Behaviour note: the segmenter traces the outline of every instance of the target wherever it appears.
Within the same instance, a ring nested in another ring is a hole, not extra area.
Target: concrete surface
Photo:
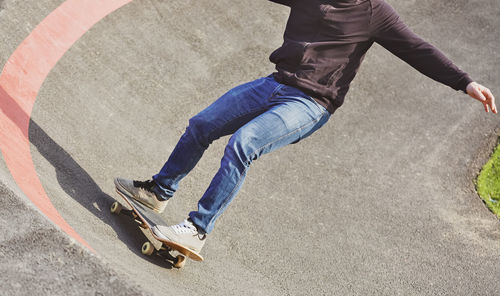
[[[179,295],[496,295],[500,289],[500,222],[486,209],[475,192],[473,180],[490,152],[500,130],[500,117],[482,112],[482,105],[463,95],[426,78],[377,45],[370,49],[343,107],[338,110],[326,126],[306,140],[266,156],[254,164],[240,194],[219,220],[202,253],[205,263],[190,262],[180,271],[161,261],[141,256],[142,234],[129,220],[111,215],[108,209],[115,196],[112,177],[149,178],[162,166],[191,117],[231,87],[274,71],[267,55],[281,44],[288,8],[265,1],[191,1],[135,0],[100,21],[66,53],[43,83],[31,117],[29,135],[34,166],[49,197],[66,221],[91,245],[95,253],[83,248],[46,220],[16,186],[4,163],[0,163],[2,186],[0,289],[5,295],[119,295],[124,294]],[[500,88],[499,27],[500,4],[497,0],[448,1],[440,0],[389,1],[414,30],[441,49],[473,78],[497,92]],[[0,61],[2,65],[33,28],[64,1],[56,0],[23,1],[5,0],[0,2]],[[163,216],[170,223],[180,222],[195,205],[218,167],[227,137],[213,144],[193,172],[181,183],[182,187]]]
[[[1,295],[150,295],[136,283],[128,281],[122,274],[118,274],[108,263],[97,255],[91,254],[59,231],[37,212],[24,203],[7,188],[3,184],[0,188],[0,194],[2,202],[8,206],[0,208],[0,229],[2,236],[0,243],[0,255],[2,259],[0,266],[1,279],[0,284]]]

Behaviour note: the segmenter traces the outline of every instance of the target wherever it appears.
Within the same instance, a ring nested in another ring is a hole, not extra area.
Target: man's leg
[[[188,127],[160,172],[148,181],[135,181],[122,178],[115,178],[116,189],[123,194],[135,199],[159,213],[163,212],[169,199],[175,192],[181,179],[187,175],[195,166],[204,152],[213,141],[221,137],[232,133],[246,123],[266,110],[269,105],[269,99],[282,85],[278,83],[271,77],[265,77],[239,86],[232,89],[204,110],[190,120]]]
[[[198,203],[198,210],[190,213],[190,218],[203,232],[208,233],[212,231],[216,220],[236,195],[241,187],[251,163],[262,155],[273,151],[279,148],[298,141],[310,135],[328,121],[330,115],[326,109],[318,104],[298,90],[292,87],[284,86],[270,101],[270,109],[249,122],[235,132],[230,139],[221,162],[221,167],[213,179],[208,189]]]
[[[158,174],[153,177],[164,197],[168,199],[173,196],[178,187],[179,182],[183,178],[193,169],[200,159],[204,152],[213,141],[219,138],[233,133],[239,128],[255,117],[265,111],[269,106],[269,99],[282,85],[278,83],[271,77],[265,77],[239,86],[232,89],[194,117],[190,119],[189,125],[166,162]]]
[[[313,133],[329,120],[330,115],[325,108],[317,104],[314,100],[295,88],[283,85],[275,90],[271,97],[266,99],[267,110],[251,120],[236,131],[230,139],[221,162],[221,166],[212,181],[208,189],[198,203],[198,211],[191,212],[188,219],[178,225],[166,226],[160,225],[153,228],[154,233],[158,236],[168,240],[174,241],[191,249],[196,252],[200,252],[205,242],[206,234],[212,231],[216,220],[222,213],[240,189],[248,169],[252,161],[265,154],[291,143],[297,142]]]

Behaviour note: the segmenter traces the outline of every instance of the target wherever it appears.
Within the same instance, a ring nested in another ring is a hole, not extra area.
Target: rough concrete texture
[[[265,1],[193,1],[135,0],[99,22],[66,53],[47,78],[37,97],[30,126],[33,159],[44,188],[61,215],[96,251],[95,255],[66,237],[33,208],[15,185],[4,163],[0,164],[0,176],[8,188],[2,191],[0,286],[4,295],[44,295],[143,294],[162,295],[496,295],[499,290],[500,224],[476,196],[473,180],[492,148],[500,127],[500,117],[484,113],[480,104],[459,93],[426,78],[376,44],[370,51],[342,107],[325,127],[306,140],[264,157],[254,164],[240,194],[220,219],[202,252],[204,263],[189,262],[183,270],[172,269],[168,263],[141,255],[142,233],[124,217],[111,216],[108,209],[115,196],[112,177],[148,178],[159,170],[187,125],[187,120],[231,87],[273,72],[267,56],[281,44],[288,8]],[[388,0],[416,32],[437,46],[474,78],[498,93],[500,89],[499,30],[500,3],[496,0],[424,0],[416,1]],[[24,1],[5,0],[0,15],[0,61],[2,66],[20,43],[42,19],[63,2],[54,0]],[[213,144],[193,172],[185,180],[163,217],[170,223],[180,222],[195,205],[218,167],[227,137]],[[12,223],[19,223],[19,231],[12,231]]]
[[[5,206],[0,209],[0,230],[2,234],[0,242],[0,255],[2,259],[0,266],[0,289],[3,295],[109,295],[113,294],[128,295],[150,295],[135,284],[127,281],[100,258],[88,252],[57,229],[29,206],[24,203],[9,190],[2,185],[0,189],[0,196]]]

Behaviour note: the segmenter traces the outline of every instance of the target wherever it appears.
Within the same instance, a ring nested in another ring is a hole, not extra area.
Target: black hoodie
[[[368,49],[376,42],[425,75],[457,90],[465,91],[466,87],[472,80],[467,74],[459,69],[435,47],[421,39],[404,24],[392,7],[382,0],[271,0],[271,1],[289,6],[291,10],[284,35],[284,44],[270,55],[270,59],[276,66],[275,78],[278,82],[297,87],[310,95],[331,113],[341,106],[348,90]]]

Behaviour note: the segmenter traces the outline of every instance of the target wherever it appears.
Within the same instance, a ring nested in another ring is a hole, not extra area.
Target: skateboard
[[[163,239],[155,235],[151,228],[157,225],[168,225],[163,221],[162,217],[151,209],[124,194],[118,190],[116,190],[126,203],[123,205],[117,201],[113,202],[110,209],[111,213],[118,215],[122,214],[130,217],[139,224],[139,227],[145,235],[148,240],[142,246],[141,253],[148,256],[157,255],[172,262],[174,267],[178,268],[182,268],[185,264],[187,257],[196,261],[203,261],[203,257],[199,254],[175,242]],[[177,256],[171,255],[178,252]]]

